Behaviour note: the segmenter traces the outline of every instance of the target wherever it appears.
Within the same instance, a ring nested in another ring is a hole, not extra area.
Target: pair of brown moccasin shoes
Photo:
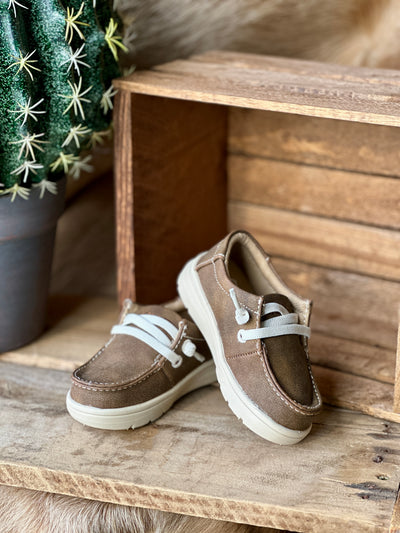
[[[168,305],[139,306],[126,301],[119,324],[111,329],[112,338],[97,354],[73,373],[72,385],[67,397],[67,408],[72,417],[85,425],[106,429],[126,429],[140,427],[156,419],[168,410],[177,399],[189,392],[218,380],[223,396],[236,416],[250,429],[263,438],[278,444],[293,444],[302,440],[310,431],[313,419],[321,408],[321,399],[311,371],[307,347],[311,302],[300,298],[285,285],[271,265],[269,258],[249,233],[238,231],[232,233],[211,249],[188,262],[178,276],[178,290],[180,299]]]

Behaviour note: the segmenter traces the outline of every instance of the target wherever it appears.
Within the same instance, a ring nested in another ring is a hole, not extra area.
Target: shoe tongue
[[[140,314],[152,314],[163,318],[167,320],[174,325],[179,329],[179,324],[182,320],[186,320],[187,330],[186,329],[187,335],[197,338],[202,338],[200,331],[196,325],[186,309],[182,305],[182,309],[179,312],[169,308],[162,305],[150,305],[146,306],[141,306],[137,312]]]
[[[276,378],[280,385],[291,398],[304,405],[309,405],[312,403],[313,393],[312,384],[309,373],[307,357],[300,339],[299,335],[291,334],[276,337],[266,338],[262,340],[265,347],[265,354],[269,361],[272,370]],[[266,295],[263,299],[263,304],[272,303],[276,303],[286,308],[290,314],[294,312],[293,305],[287,297],[281,294],[274,293]],[[262,319],[278,316],[281,313],[275,312],[271,312],[263,316]]]
[[[277,293],[272,293],[264,296],[263,301],[264,304],[269,303],[277,303],[281,305],[287,309],[289,313],[293,313],[294,309],[292,304],[288,298],[284,295]]]
[[[182,321],[182,317],[176,312],[168,308],[161,305],[147,305],[149,306],[144,306],[140,308],[139,313],[142,314],[149,314],[159,316],[167,320],[177,327],[180,321]]]

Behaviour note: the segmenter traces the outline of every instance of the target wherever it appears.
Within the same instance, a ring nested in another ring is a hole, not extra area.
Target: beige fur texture
[[[116,505],[18,488],[0,486],[0,533],[266,533],[273,530],[200,518],[191,517],[157,511]]]
[[[210,49],[224,49],[303,58],[352,65],[392,68],[400,68],[400,0],[190,0],[116,0],[120,14],[127,28],[126,39],[131,51],[127,62],[134,62],[140,67],[146,67]]]

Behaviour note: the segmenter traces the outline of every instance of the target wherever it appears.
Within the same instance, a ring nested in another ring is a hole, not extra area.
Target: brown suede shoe
[[[178,291],[183,301],[208,343],[216,365],[217,375],[223,395],[233,412],[254,432],[266,439],[279,444],[290,444],[299,442],[310,432],[313,418],[321,410],[321,399],[312,375],[307,350],[307,339],[310,334],[309,323],[311,302],[300,298],[285,285],[271,265],[268,257],[256,241],[246,232],[239,231],[232,233],[209,251],[194,258],[185,266],[178,278]]]
[[[193,390],[216,381],[215,366],[206,343],[198,329],[178,300],[168,306],[151,306],[141,307],[127,300],[122,313],[120,323],[111,329],[112,337],[104,347],[92,358],[73,373],[71,388],[67,396],[67,408],[72,417],[83,424],[97,428],[118,430],[140,427],[156,419],[169,409],[178,398]]]

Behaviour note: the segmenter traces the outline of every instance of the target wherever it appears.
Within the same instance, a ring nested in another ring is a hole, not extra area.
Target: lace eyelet
[[[175,361],[171,363],[171,366],[174,368],[176,368],[180,367],[183,361],[183,358],[179,355],[177,355],[177,357]]]
[[[245,331],[246,330],[240,329],[237,334],[237,338],[240,343],[245,343],[246,341],[246,340],[243,335]]]

